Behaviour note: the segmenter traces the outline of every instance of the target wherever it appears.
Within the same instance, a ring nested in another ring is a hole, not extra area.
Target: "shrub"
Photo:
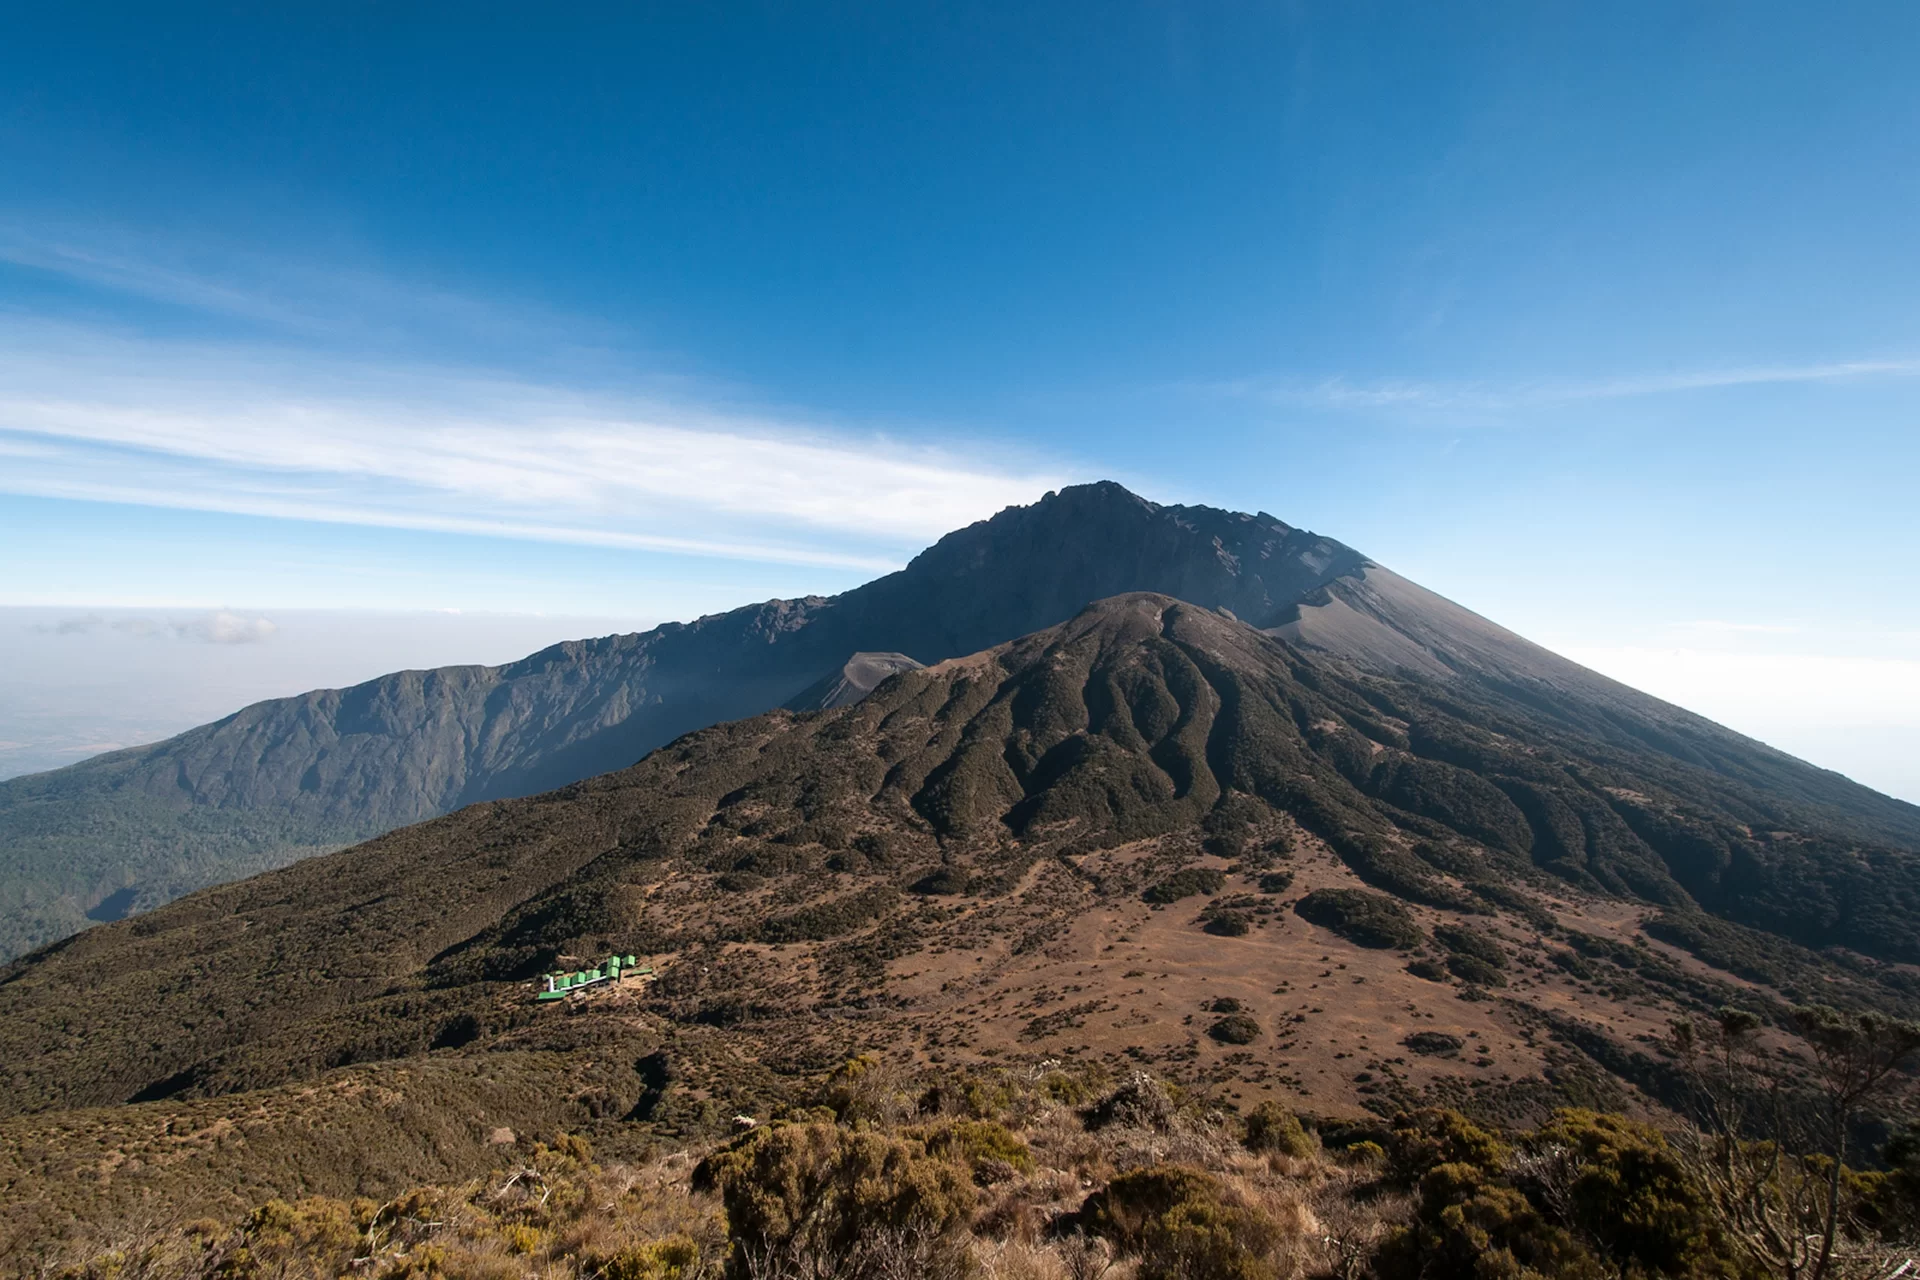
[[[1402,1043],[1415,1053],[1425,1055],[1453,1055],[1465,1046],[1462,1037],[1436,1031],[1421,1031],[1405,1037]]]
[[[1419,944],[1423,935],[1411,916],[1400,902],[1384,895],[1353,889],[1318,889],[1303,897],[1294,909],[1303,919],[1326,928],[1359,945],[1374,948],[1408,948]]]
[[[622,1249],[607,1258],[586,1258],[586,1270],[604,1280],[682,1280],[699,1274],[700,1258],[698,1245],[685,1235],[665,1239]]]
[[[1594,970],[1581,955],[1569,950],[1556,949],[1549,952],[1549,957],[1557,967],[1580,979],[1590,979],[1594,977]]]
[[[1266,807],[1249,796],[1228,792],[1222,796],[1216,807],[1205,816],[1200,825],[1206,836],[1204,847],[1210,852],[1227,857],[1240,856],[1249,841],[1249,828],[1266,815]]]
[[[1454,1110],[1429,1108],[1395,1116],[1387,1145],[1388,1164],[1387,1177],[1402,1186],[1413,1186],[1432,1169],[1444,1164],[1462,1164],[1494,1174],[1502,1168],[1507,1157],[1507,1147]]]
[[[1433,1280],[1505,1280],[1537,1274],[1579,1280],[1608,1276],[1726,1277],[1747,1273],[1713,1225],[1707,1197],[1658,1131],[1620,1117],[1565,1109],[1524,1140],[1521,1151],[1504,1161],[1498,1145],[1451,1112],[1423,1112],[1397,1119],[1393,1173],[1404,1178],[1416,1172],[1419,1191],[1414,1224],[1388,1239],[1375,1263],[1381,1280],[1421,1277]]]
[[[912,892],[924,895],[960,895],[966,893],[970,883],[970,874],[965,868],[948,865],[939,868],[922,877],[911,886]]]
[[[894,906],[899,891],[892,885],[883,886],[808,905],[783,916],[770,918],[760,922],[750,935],[756,940],[769,943],[786,943],[837,938],[865,926]]]
[[[1263,874],[1258,881],[1259,892],[1271,895],[1283,893],[1293,884],[1294,874],[1290,871],[1276,871]]]
[[[1910,1229],[1920,1233],[1920,1122],[1911,1121],[1887,1143],[1882,1157],[1889,1170],[1885,1179],[1885,1204],[1893,1208],[1893,1218],[1906,1221]]]
[[[1388,1123],[1373,1116],[1362,1118],[1338,1117],[1308,1114],[1301,1117],[1304,1125],[1316,1135],[1323,1149],[1334,1151],[1346,1150],[1362,1142],[1371,1142],[1383,1148],[1391,1141],[1392,1129]]]
[[[1461,925],[1442,924],[1434,929],[1434,939],[1456,956],[1470,957],[1496,969],[1504,969],[1508,963],[1505,950],[1495,939],[1480,931]]]
[[[1217,893],[1225,886],[1225,876],[1220,870],[1210,868],[1190,867],[1173,873],[1145,890],[1142,896],[1145,901],[1158,904],[1169,904],[1190,896]]]
[[[863,833],[852,840],[851,847],[865,858],[869,865],[875,868],[883,868],[896,861],[907,850],[908,842],[904,836],[889,831]]]
[[[1093,1096],[1099,1084],[1104,1083],[1104,1077],[1096,1078],[1083,1071],[1071,1072],[1055,1068],[1048,1071],[1033,1082],[1037,1092],[1042,1096],[1064,1106],[1080,1106]]]
[[[1281,1230],[1272,1218],[1232,1196],[1221,1181],[1198,1169],[1176,1165],[1156,1165],[1122,1174],[1089,1199],[1080,1214],[1083,1225],[1141,1259],[1140,1280],[1173,1280],[1177,1277],[1207,1277],[1211,1280],[1268,1280],[1276,1273],[1267,1258],[1281,1241]]]
[[[1518,1190],[1495,1183],[1487,1170],[1472,1164],[1443,1163],[1421,1177],[1414,1224],[1394,1231],[1383,1244],[1373,1266],[1381,1280],[1524,1280],[1535,1276],[1566,1280],[1605,1280],[1611,1274],[1565,1230],[1549,1222]]]
[[[1482,986],[1503,987],[1507,985],[1507,979],[1500,969],[1475,956],[1460,954],[1454,954],[1448,958],[1447,969],[1464,981]]]
[[[1448,949],[1447,968],[1464,981],[1486,987],[1503,987],[1508,984],[1503,971],[1507,966],[1508,958],[1505,949],[1492,937],[1480,931],[1459,925],[1439,925],[1434,931],[1435,940]]]
[[[1621,1117],[1584,1110],[1561,1110],[1528,1139],[1514,1169],[1516,1183],[1530,1198],[1558,1212],[1567,1224],[1615,1260],[1636,1262],[1641,1272],[1674,1275],[1708,1274],[1719,1270],[1718,1260],[1727,1253],[1711,1221],[1707,1197],[1659,1132]]]
[[[1269,1100],[1259,1104],[1247,1117],[1244,1143],[1251,1151],[1302,1158],[1312,1155],[1315,1145],[1296,1116],[1276,1102]]]
[[[1165,1132],[1171,1129],[1176,1113],[1174,1102],[1159,1082],[1146,1072],[1135,1072],[1110,1093],[1084,1112],[1082,1116],[1090,1130],[1114,1125]]]
[[[531,1255],[543,1246],[547,1238],[547,1233],[539,1228],[525,1223],[510,1223],[501,1228],[500,1235],[509,1252],[520,1255]]]
[[[696,1184],[720,1191],[734,1248],[729,1261],[729,1275],[741,1278],[805,1261],[823,1274],[859,1275],[874,1248],[888,1241],[948,1241],[974,1208],[975,1192],[968,1170],[954,1161],[928,1156],[922,1144],[870,1131],[850,1132],[828,1123],[784,1124],[754,1131],[709,1156],[696,1171]]]
[[[1208,1029],[1207,1034],[1215,1040],[1225,1044],[1242,1045],[1250,1043],[1260,1034],[1261,1028],[1256,1020],[1244,1014],[1232,1014],[1216,1020]]]
[[[1446,967],[1435,961],[1428,959],[1412,961],[1407,967],[1407,971],[1415,976],[1429,981],[1444,982],[1448,981],[1448,971]]]
[[[292,1269],[297,1261],[319,1272],[351,1259],[365,1223],[357,1221],[351,1205],[323,1197],[311,1197],[291,1203],[277,1198],[264,1202],[249,1215],[242,1229],[246,1241],[245,1252],[259,1265],[271,1264],[282,1270]],[[421,1193],[415,1192],[411,1197],[417,1200]]]
[[[1207,933],[1217,936],[1230,937],[1239,937],[1247,935],[1251,931],[1252,925],[1251,919],[1245,912],[1230,910],[1218,910],[1209,913],[1203,926]]]
[[[816,1099],[817,1104],[830,1109],[839,1121],[850,1124],[877,1123],[895,1120],[906,1111],[909,1103],[899,1073],[877,1054],[869,1052],[845,1061],[828,1075]]]
[[[976,1182],[996,1181],[1008,1173],[1030,1171],[1033,1167],[1032,1156],[1025,1142],[998,1123],[990,1120],[954,1119],[906,1130],[905,1136],[920,1141],[930,1156],[962,1163],[971,1170]]]

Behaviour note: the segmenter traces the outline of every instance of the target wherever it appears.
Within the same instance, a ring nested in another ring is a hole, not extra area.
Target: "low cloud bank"
[[[96,613],[74,616],[36,625],[33,629],[40,633],[61,636],[89,635],[109,631],[136,637],[170,638],[177,640],[226,645],[261,643],[272,638],[279,630],[278,624],[265,617],[251,617],[224,610],[215,610],[201,615],[179,618],[160,618],[145,616],[110,617]]]

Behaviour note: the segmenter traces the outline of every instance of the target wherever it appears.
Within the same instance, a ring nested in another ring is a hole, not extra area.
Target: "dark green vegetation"
[[[125,752],[73,767],[91,770],[102,785],[77,786],[70,770],[0,781],[0,957],[10,958],[32,947],[73,933],[97,919],[115,919],[146,910],[198,888],[270,870],[365,839],[385,828],[333,819],[312,820],[266,808],[227,809],[183,804],[177,797],[136,784],[122,785],[118,776]]]
[[[1158,904],[1169,904],[1189,896],[1218,893],[1225,884],[1225,875],[1217,869],[1189,866],[1151,885],[1142,895],[1145,901]]]
[[[1259,891],[1264,894],[1282,894],[1293,885],[1294,873],[1284,871],[1263,873],[1258,880]]]
[[[1295,909],[1304,919],[1327,928],[1360,945],[1378,948],[1410,948],[1421,943],[1422,934],[1414,919],[1400,902],[1386,895],[1351,889],[1320,889],[1308,894],[1297,903]]]
[[[1208,1029],[1209,1036],[1222,1043],[1240,1045],[1251,1043],[1260,1036],[1261,1029],[1257,1021],[1248,1015],[1235,1013],[1216,1020]]]
[[[1412,1222],[1391,1231],[1381,1245],[1373,1269],[1381,1279],[1475,1280],[1517,1276],[1602,1277],[1623,1274],[1706,1278],[1758,1274],[1719,1220],[1705,1189],[1658,1131],[1615,1117],[1570,1109],[1511,1145],[1445,1111],[1425,1111],[1397,1118],[1388,1146],[1384,1180],[1409,1188],[1414,1196]]]
[[[1447,961],[1447,969],[1462,980],[1484,986],[1503,987],[1507,985],[1505,971],[1508,966],[1507,954],[1499,943],[1485,933],[1463,925],[1441,925],[1434,930],[1434,939],[1450,952]]]
[[[1252,931],[1254,921],[1248,913],[1236,910],[1215,907],[1203,914],[1203,927],[1207,933],[1222,937],[1244,937]]]
[[[929,1153],[925,1142],[873,1132],[850,1132],[832,1123],[782,1125],[754,1133],[709,1157],[695,1173],[695,1185],[719,1190],[735,1245],[727,1275],[742,1280],[767,1274],[769,1260],[816,1256],[828,1262],[827,1274],[880,1277],[897,1273],[870,1252],[881,1242],[909,1250],[922,1241],[929,1253],[958,1233],[975,1207],[975,1185],[967,1164]]]
[[[1460,1037],[1440,1032],[1424,1031],[1408,1036],[1403,1043],[1413,1052],[1421,1054],[1449,1054],[1456,1053],[1464,1047],[1465,1041]]]
[[[1277,1102],[1269,1100],[1256,1106],[1246,1119],[1244,1141],[1249,1150],[1264,1154],[1276,1154],[1304,1159],[1315,1154],[1315,1144],[1295,1114]]]
[[[683,732],[779,706],[839,704],[907,664],[961,656],[1064,621],[1092,599],[1151,590],[1230,614],[1355,671],[1416,678],[1419,692],[1353,688],[1337,716],[1299,728],[1403,832],[1413,833],[1416,867],[1370,845],[1366,832],[1336,833],[1344,855],[1404,884],[1432,869],[1481,881],[1483,899],[1501,891],[1461,840],[1602,890],[1690,906],[1815,947],[1846,946],[1881,958],[1920,959],[1909,923],[1920,905],[1909,851],[1920,845],[1920,812],[1579,668],[1398,577],[1344,546],[1264,516],[1149,503],[1112,484],[1078,486],[947,536],[904,570],[837,597],[774,601],[643,633],[562,644],[510,665],[398,673],[355,687],[266,702],[168,741],[0,785],[0,958],[84,928],[88,913],[121,893],[132,910],[475,802],[530,794],[624,766]],[[1203,820],[1207,852],[1255,866],[1284,848],[1246,840],[1230,805]],[[1509,747],[1545,735],[1567,738],[1548,759]],[[1338,813],[1310,811],[1313,830],[1339,826]],[[1448,834],[1428,840],[1420,823],[1437,823]]]
[[[1783,1034],[1791,1025],[1780,993],[1744,991],[1665,951],[1558,925],[1550,898],[1585,894],[1660,910],[1709,962],[1729,937],[1764,951],[1769,934],[1705,914],[1687,888],[1696,871],[1637,835],[1647,813],[1705,830],[1739,813],[1777,849],[1854,848],[1849,865],[1912,878],[1914,854],[1871,844],[1826,809],[1764,796],[1706,767],[1626,748],[1476,685],[1364,672],[1165,596],[1106,599],[1062,625],[959,662],[893,677],[862,702],[811,715],[776,712],[690,734],[631,768],[528,799],[494,801],[82,934],[0,970],[1,1180],[17,1207],[4,1229],[23,1234],[183,1192],[234,1207],[259,1190],[395,1195],[414,1169],[458,1177],[487,1165],[491,1129],[584,1129],[604,1145],[712,1138],[738,1109],[762,1114],[851,1050],[878,1044],[965,1060],[980,1044],[942,1016],[961,989],[1015,973],[1025,985],[1009,1015],[1043,1053],[1091,1042],[1117,993],[1059,990],[1082,921],[1121,914],[1187,956],[1231,953],[1233,968],[1275,963],[1287,944],[1321,954],[1327,1002],[1356,1003],[1406,963],[1366,949],[1437,945],[1511,979],[1494,997],[1516,1054],[1540,1038],[1545,1071],[1459,1103],[1538,1116],[1576,1094],[1679,1098],[1677,1067],[1651,1045],[1570,1015],[1581,997],[1671,1015],[1743,1000]],[[1190,906],[1151,911],[1140,895],[1208,858],[1281,846],[1311,889],[1294,919],[1244,869],[1220,908],[1247,916],[1247,934],[1217,942]],[[1853,956],[1782,943],[1793,981],[1821,980],[1829,1003],[1899,1012],[1915,1007],[1900,948],[1863,927]],[[535,1010],[527,983],[539,973],[612,952],[669,957],[652,987]],[[1239,1066],[1215,1043],[1166,1056],[1176,1066],[1204,1051],[1210,1084],[1241,1082],[1293,1050],[1292,1032],[1259,1005],[1267,1032]],[[1369,1053],[1366,1104],[1384,1111],[1461,1081],[1408,1084],[1406,1062]],[[834,1113],[884,1115],[868,1080],[844,1077]],[[1238,1240],[1232,1199],[1175,1216],[1206,1218],[1208,1239]],[[941,1160],[933,1139],[900,1137],[907,1146],[848,1159]],[[1142,1091],[1091,1127],[1126,1127],[1159,1105]],[[381,1169],[389,1113],[406,1116],[397,1170]],[[1593,835],[1574,860],[1563,810]],[[1023,1054],[1029,1041],[1007,1035],[994,1051]],[[1317,1015],[1318,992],[1286,1015]],[[1794,876],[1829,875],[1817,858]]]

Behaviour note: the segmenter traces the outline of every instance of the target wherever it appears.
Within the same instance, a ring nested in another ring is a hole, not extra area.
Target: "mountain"
[[[1090,600],[1128,590],[1157,589],[1264,617],[1363,561],[1352,550],[1269,517],[1151,504],[1110,483],[1073,487],[948,535],[902,570],[839,596],[772,601],[646,632],[559,644],[513,664],[400,672],[353,687],[264,702],[158,744],[104,755],[61,770],[0,782],[0,957],[201,887],[274,866],[483,800],[524,795],[627,765],[683,732],[785,704],[863,653],[899,653],[925,663],[968,653],[1060,621]]]
[[[1804,998],[1910,1015],[1920,1004],[1911,921],[1920,905],[1920,844],[1873,844],[1821,806],[1797,803],[1459,676],[1377,673],[1197,605],[1139,592],[1103,600],[1020,640],[888,677],[862,699],[817,712],[777,711],[692,732],[627,768],[529,798],[492,801],[91,930],[0,969],[0,1168],[14,1241],[113,1213],[157,1214],[189,1193],[201,1212],[263,1194],[390,1195],[422,1175],[467,1176],[490,1161],[489,1132],[581,1130],[601,1149],[722,1130],[735,1110],[761,1114],[833,1064],[865,1048],[949,1067],[1067,1057],[1119,1073],[1137,1064],[1222,1097],[1282,1096],[1347,1111],[1441,1101],[1496,1118],[1536,1118],[1558,1102],[1657,1108],[1673,1084],[1672,1066],[1648,1050],[1674,1015],[1738,1004],[1770,1019]],[[536,1005],[535,976],[615,952],[653,958],[660,978]]]
[[[1266,516],[1151,503],[1110,482],[1069,488],[946,536],[903,570],[838,596],[774,601],[642,633],[560,644],[510,665],[401,672],[358,686],[266,702],[156,745],[105,755],[55,772],[0,782],[0,955],[8,955],[175,896],[485,800],[527,795],[625,766],[685,732],[825,694],[860,655],[893,654],[926,664],[978,651],[1063,621],[1090,601],[1132,591],[1163,592],[1376,672],[1406,671],[1496,691],[1567,728],[1719,773],[1790,802],[1818,807],[1832,827],[1878,841],[1920,841],[1920,812],[1578,667],[1389,572],[1349,547]]]

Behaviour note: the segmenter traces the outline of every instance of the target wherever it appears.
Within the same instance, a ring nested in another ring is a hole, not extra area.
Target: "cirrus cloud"
[[[770,561],[890,569],[925,542],[1010,504],[1029,501],[1068,478],[1047,464],[900,442],[880,434],[834,430],[789,417],[701,405],[687,398],[589,393],[466,372],[329,361],[66,332],[56,342],[15,330],[0,345],[0,448],[9,454],[0,491],[37,496],[130,503]]]

